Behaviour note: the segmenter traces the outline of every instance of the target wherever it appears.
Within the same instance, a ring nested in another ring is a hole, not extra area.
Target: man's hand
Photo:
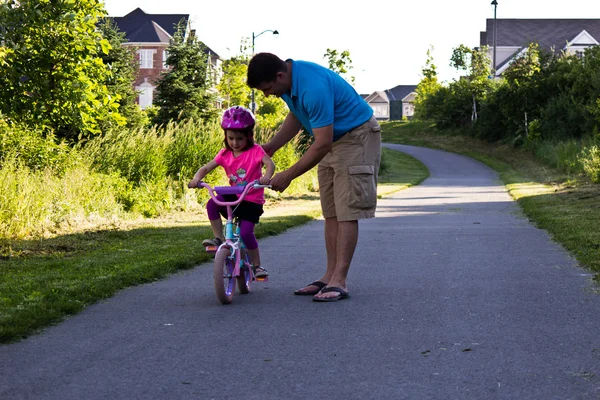
[[[270,180],[271,188],[276,191],[283,192],[290,184],[293,179],[288,171],[287,170],[277,174]]]

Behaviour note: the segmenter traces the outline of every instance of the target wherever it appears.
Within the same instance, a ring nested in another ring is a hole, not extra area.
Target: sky
[[[390,89],[398,85],[416,85],[420,80],[428,48],[433,45],[433,58],[440,80],[448,82],[458,78],[458,74],[449,65],[452,49],[462,44],[472,47],[479,46],[480,32],[485,30],[486,18],[494,18],[494,8],[489,0],[394,0],[365,2],[341,0],[304,0],[300,2],[264,0],[242,1],[235,0],[103,0],[109,16],[121,17],[138,7],[149,14],[189,14],[192,26],[200,39],[223,59],[238,55],[241,41],[267,30],[276,30],[280,33],[276,39],[270,31],[255,38],[255,52],[271,52],[283,59],[305,60],[328,66],[324,55],[328,48],[340,51],[349,50],[353,68],[350,73],[355,79],[355,88],[359,93],[368,94],[378,90]],[[600,18],[600,1],[584,0],[497,0],[496,18]]]

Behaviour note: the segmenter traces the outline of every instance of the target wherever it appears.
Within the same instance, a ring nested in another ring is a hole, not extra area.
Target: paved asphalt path
[[[15,344],[0,346],[0,400],[27,399],[295,399],[318,398],[357,399],[600,399],[600,297],[595,292],[589,276],[563,249],[525,219],[498,180],[495,173],[476,161],[450,153],[409,146],[385,145],[418,157],[430,169],[431,177],[418,186],[380,201],[376,218],[360,223],[360,240],[349,278],[350,299],[332,303],[316,303],[309,297],[292,295],[293,290],[321,276],[325,254],[320,220],[261,241],[263,261],[272,274],[270,282],[256,285],[250,295],[236,295],[231,306],[218,305],[212,286],[212,267],[208,263],[156,283],[131,288],[36,336]]]

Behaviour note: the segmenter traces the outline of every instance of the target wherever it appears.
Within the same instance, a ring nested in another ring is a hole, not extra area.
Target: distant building
[[[417,85],[399,85],[393,88],[383,91],[376,91],[369,95],[361,95],[369,105],[373,108],[375,117],[379,120],[402,120],[405,115],[407,119],[411,119],[414,115],[414,102],[416,95],[416,89]]]
[[[156,87],[156,81],[166,69],[167,49],[180,22],[186,27],[186,35],[194,35],[194,31],[190,29],[189,20],[189,14],[148,14],[139,8],[122,17],[111,17],[120,31],[124,33],[127,41],[123,46],[134,46],[137,50],[140,70],[134,84],[135,89],[139,92],[138,103],[143,110],[153,104],[153,94]],[[205,45],[209,67],[208,72],[213,80],[214,87],[220,78],[221,64],[220,56]]]
[[[563,53],[583,57],[585,49],[599,44],[600,36],[600,19],[486,19],[486,31],[480,32],[480,46],[488,46],[490,59],[493,65],[494,43],[494,21],[496,21],[496,63],[495,68],[497,76],[501,75],[508,67],[514,59],[523,54],[530,43],[537,43],[541,51],[551,51],[555,53]]]

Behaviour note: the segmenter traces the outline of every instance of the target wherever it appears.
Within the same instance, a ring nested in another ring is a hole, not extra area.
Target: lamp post
[[[280,33],[276,30],[265,30],[256,35],[252,31],[252,55],[254,55],[255,47],[255,39],[267,32],[272,32],[274,37],[277,38],[279,34]],[[254,88],[252,88],[251,93],[251,110],[254,115],[255,113],[255,99]]]
[[[493,72],[493,76],[495,79],[496,75],[496,61],[497,33],[497,28],[496,11],[498,3],[496,0],[493,0],[490,4],[494,6],[494,17],[493,38],[493,69],[492,67]]]

